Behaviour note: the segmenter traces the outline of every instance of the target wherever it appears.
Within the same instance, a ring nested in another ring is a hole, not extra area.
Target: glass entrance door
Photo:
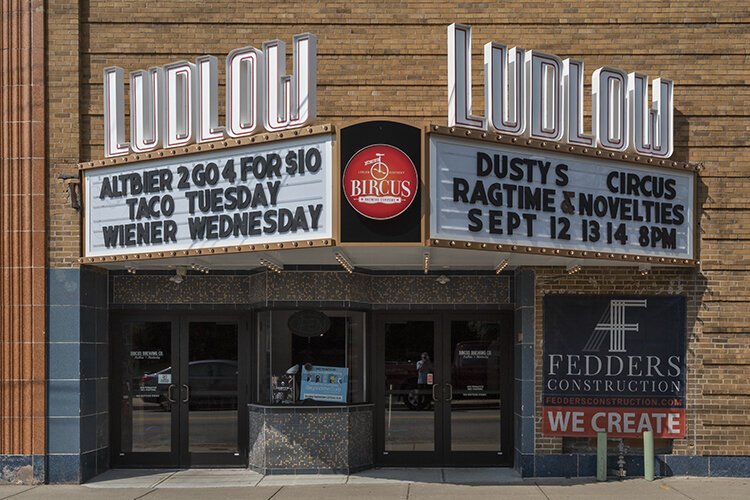
[[[163,466],[174,467],[179,465],[179,370],[175,370],[179,349],[179,325],[174,319],[153,317],[147,320],[115,322],[113,330],[114,351],[112,359],[113,390],[112,405],[113,426],[112,439],[115,452],[114,461],[117,465],[132,466]]]
[[[184,463],[191,465],[241,464],[238,427],[239,420],[238,407],[239,395],[238,326],[236,322],[223,323],[202,321],[187,323],[187,335],[183,344],[182,358],[187,360],[183,378],[186,382],[181,385],[181,398],[182,412],[186,419],[182,423],[187,430]]]
[[[407,319],[393,317],[385,318],[379,323],[378,330],[381,334],[378,340],[383,343],[375,350],[383,355],[379,367],[378,378],[381,382],[378,413],[381,417],[380,451],[383,463],[435,465],[439,463],[439,451],[442,446],[442,435],[440,431],[440,407],[437,393],[442,383],[442,368],[434,363],[434,359],[440,359],[439,330],[440,325],[429,317],[416,317],[412,315]]]
[[[376,322],[377,383],[378,415],[378,462],[384,465],[451,465],[455,466],[512,465],[512,405],[513,367],[511,314],[492,315],[393,315],[381,316]]]
[[[114,322],[113,379],[113,425],[112,440],[115,466],[152,466],[171,467],[241,465],[245,463],[246,450],[242,450],[247,434],[243,432],[247,418],[240,410],[246,400],[248,371],[240,361],[240,353],[246,352],[239,321],[198,320],[148,317],[143,319],[126,319]]]
[[[444,366],[447,373],[443,403],[446,440],[446,465],[512,465],[512,450],[510,439],[512,429],[513,409],[511,404],[513,380],[511,331],[504,326],[502,319],[473,315],[469,317],[446,317],[444,324]]]

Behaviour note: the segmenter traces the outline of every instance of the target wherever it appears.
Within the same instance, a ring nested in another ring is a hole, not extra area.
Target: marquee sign
[[[316,116],[316,67],[317,41],[314,35],[306,33],[294,36],[293,75],[286,75],[286,48],[282,40],[264,42],[262,51],[250,46],[233,50],[226,57],[226,118],[224,126],[219,124],[218,89],[218,59],[213,55],[200,56],[195,62],[181,61],[144,70],[130,72],[130,141],[126,140],[124,88],[124,69],[115,66],[104,68],[104,127],[105,157],[114,157],[219,140],[229,137],[237,138],[252,135],[263,131],[276,132],[301,127],[314,121]]]
[[[207,254],[223,248],[241,249],[247,246],[260,249],[262,245],[332,238],[333,216],[332,202],[333,134],[326,133],[287,140],[247,145],[188,155],[155,159],[128,164],[84,170],[85,209],[84,226],[85,236],[84,257],[100,257],[144,253],[148,256],[175,256],[206,249]]]
[[[619,255],[652,257],[656,262],[689,263],[694,259],[694,173],[680,170],[659,168],[596,157],[589,157],[445,136],[432,133],[430,137],[430,236],[434,242],[450,240],[500,246],[506,249],[542,249],[552,254],[600,257]]]
[[[286,74],[286,45],[278,39],[229,52],[224,67],[226,84],[224,121],[219,122],[219,64],[215,55],[129,72],[129,130],[125,128],[124,70],[115,66],[104,68],[104,143],[108,168],[86,171],[85,256],[90,258],[183,251],[224,246],[331,238],[335,214],[338,242],[425,244],[427,218],[422,196],[430,197],[430,246],[456,241],[499,250],[524,250],[570,257],[633,258],[664,264],[694,264],[694,218],[695,180],[692,172],[657,168],[673,151],[673,81],[658,77],[653,82],[650,101],[647,75],[602,66],[592,73],[592,133],[583,128],[584,61],[488,42],[484,47],[486,117],[471,113],[471,27],[454,23],[448,27],[448,124],[467,137],[496,136],[497,141],[460,140],[432,133],[429,141],[430,191],[421,192],[424,131],[410,124],[379,119],[351,124],[341,129],[338,154],[333,154],[331,135],[270,144],[270,140],[309,135],[299,128],[316,120],[317,38],[309,32],[293,36],[292,73]],[[584,156],[571,156],[547,147],[548,141],[558,150],[562,141]],[[637,157],[639,163],[614,161],[616,151],[618,159]],[[330,205],[333,187],[341,190],[335,196],[338,206]],[[234,149],[224,148],[229,140],[243,145]]]
[[[544,141],[563,141],[574,146],[599,148],[615,152],[630,152],[640,155],[669,159],[673,151],[673,81],[665,78],[654,79],[652,86],[652,103],[648,103],[648,75],[635,72],[627,74],[618,68],[604,67],[597,69],[592,76],[592,133],[585,133],[583,125],[584,61],[575,59],[561,59],[555,55],[489,42],[484,46],[485,83],[484,88],[486,117],[472,114],[471,26],[453,24],[448,27],[448,124]]]
[[[610,437],[640,437],[644,431],[652,431],[656,437],[679,438],[685,435],[686,362],[685,357],[686,315],[685,298],[680,296],[640,296],[636,297],[549,295],[544,298],[544,346],[542,378],[542,430],[545,435],[572,436],[594,436],[598,432],[607,432]]]

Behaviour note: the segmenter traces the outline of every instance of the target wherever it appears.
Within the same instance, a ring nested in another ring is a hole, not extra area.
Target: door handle
[[[437,396],[436,395],[436,390],[438,386],[437,384],[433,384],[432,389],[432,397],[433,401],[437,402],[438,400]]]
[[[447,398],[446,397],[446,401],[452,401],[453,397],[453,389],[452,384],[448,383],[446,383],[446,386],[449,392],[447,393],[449,394]]]
[[[185,384],[182,384],[182,386],[185,390],[186,392],[185,399],[182,400],[183,403],[187,403],[189,400],[189,395],[190,397],[189,390],[189,386]]]
[[[173,403],[177,402],[173,399],[172,394],[172,390],[174,389],[175,385],[171,384],[168,387],[167,394],[167,398],[169,402]]]

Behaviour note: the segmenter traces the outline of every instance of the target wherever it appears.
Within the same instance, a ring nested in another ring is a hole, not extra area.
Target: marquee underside
[[[369,246],[339,246],[323,248],[276,250],[195,257],[182,257],[146,260],[136,260],[98,263],[94,265],[108,269],[161,270],[184,266],[190,267],[194,264],[210,270],[251,270],[264,267],[260,260],[270,260],[282,266],[337,266],[336,253],[341,253],[356,269],[371,270],[389,270],[424,271],[425,254],[429,254],[429,272],[450,271],[494,271],[502,259],[508,259],[508,269],[524,266],[562,266],[579,265],[583,267],[620,266],[638,267],[638,263],[595,259],[580,259],[561,256],[531,255],[493,251],[414,246],[391,246],[373,245]]]

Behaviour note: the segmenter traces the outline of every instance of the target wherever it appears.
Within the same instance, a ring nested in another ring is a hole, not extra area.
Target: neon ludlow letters
[[[316,64],[317,44],[316,37],[308,32],[293,37],[293,74],[286,75],[286,47],[283,41],[275,40],[264,43],[262,51],[250,46],[230,51],[226,59],[226,120],[224,126],[219,125],[218,110],[218,59],[209,55],[198,57],[195,63],[182,61],[144,70],[130,72],[130,111],[131,115],[129,141],[125,138],[124,70],[118,67],[104,68],[104,128],[105,158],[219,140],[229,137],[238,138],[263,131],[279,131],[302,127],[316,118]]]
[[[508,49],[505,45],[489,41],[484,47],[485,82],[484,87],[486,117],[472,114],[471,49],[471,27],[452,23],[448,28],[448,77],[449,95],[448,118],[449,126],[459,126],[546,141],[564,141],[573,146],[596,147],[617,152],[631,152],[642,155],[667,158],[673,154],[673,81],[661,77],[652,81],[652,106],[648,105],[648,76],[635,72],[627,74],[617,68],[601,67],[592,74],[592,133],[585,133],[583,125],[583,86],[584,64],[582,60],[560,58],[551,54],[517,48]]]

